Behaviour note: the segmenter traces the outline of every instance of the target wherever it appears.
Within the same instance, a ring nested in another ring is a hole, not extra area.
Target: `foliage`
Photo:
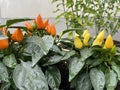
[[[120,1],[118,0],[113,0],[115,1],[111,0],[51,0],[54,1],[52,2],[57,4],[56,7],[57,8],[55,12],[56,14],[56,12],[60,12],[60,13],[56,18],[58,19],[62,17],[64,17],[66,22],[67,29],[76,28],[80,28],[80,29],[82,32],[85,28],[90,27],[93,29],[93,25],[94,26],[97,32],[103,30],[104,30],[110,34],[114,35],[119,29],[120,27],[119,28],[120,24],[119,26],[120,20],[118,16],[117,18],[117,15],[120,9]],[[79,33],[81,33],[80,31]]]
[[[7,20],[5,25],[1,25],[0,32],[0,80],[0,90],[46,90],[50,90],[50,88],[53,90],[59,90],[61,82],[61,75],[59,67],[60,62],[66,61],[68,59],[73,55],[75,54],[75,50],[71,50],[70,52],[63,50],[62,51],[62,46],[59,45],[58,39],[56,33],[56,29],[54,25],[49,23],[48,19],[44,21],[43,21],[41,16],[39,14],[36,19],[15,19]],[[23,22],[26,25],[15,24],[22,22]],[[13,33],[10,32],[11,28],[14,29]]]

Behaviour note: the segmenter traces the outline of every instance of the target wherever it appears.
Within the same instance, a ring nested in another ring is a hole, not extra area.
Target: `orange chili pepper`
[[[9,47],[9,42],[7,38],[5,39],[1,39],[0,42],[0,49],[5,49]]]
[[[49,25],[46,27],[46,30],[50,35],[51,31],[51,25]]]
[[[24,37],[22,32],[21,29],[17,28],[13,33],[11,37],[12,40],[17,42],[21,42],[22,41]]]
[[[56,36],[56,29],[54,24],[51,24],[51,29],[50,34],[54,36],[55,34]]]
[[[38,29],[44,29],[45,26],[44,25],[42,18],[40,14],[39,13],[36,19],[37,30]]]
[[[44,27],[48,26],[49,24],[49,19],[46,19],[44,22]]]
[[[0,32],[1,30],[3,34],[6,35],[7,35],[7,31],[5,27],[4,27],[0,29]]]
[[[25,23],[26,28],[31,31],[32,29],[33,31],[33,28],[31,24],[27,21]]]

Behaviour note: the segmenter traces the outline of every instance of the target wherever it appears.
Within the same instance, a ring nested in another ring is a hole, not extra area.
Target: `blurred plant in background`
[[[95,31],[98,33],[99,31],[104,30],[109,34],[111,34],[113,35],[119,30],[120,26],[120,21],[119,17],[116,17],[120,14],[118,14],[120,10],[120,1],[118,0],[51,0],[54,1],[52,2],[57,4],[56,8],[57,8],[55,12],[60,12],[60,14],[55,18],[60,19],[62,17],[64,17],[66,22],[67,29],[76,28],[80,28],[81,32],[80,33],[87,28],[90,27],[93,29],[93,27],[95,27]]]

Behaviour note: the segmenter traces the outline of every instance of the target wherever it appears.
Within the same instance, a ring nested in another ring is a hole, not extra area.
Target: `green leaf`
[[[90,79],[94,88],[94,90],[103,90],[105,85],[105,76],[103,72],[102,71],[95,68],[92,68],[90,71]]]
[[[32,63],[30,62],[22,62],[21,64],[17,65],[13,73],[13,78],[14,82],[18,89],[23,90],[49,90],[48,87],[48,85],[45,77],[43,73],[40,68],[40,67],[37,66],[37,65],[34,67],[32,67]]]
[[[33,49],[32,54],[32,66],[36,65],[37,63],[44,55],[43,50],[42,52],[41,48],[37,47],[39,46],[34,45],[32,51]]]
[[[46,35],[43,37],[42,38],[45,44],[47,50],[48,50],[49,52],[50,48],[52,48],[54,42],[54,38],[52,36]]]
[[[117,74],[118,80],[120,80],[120,66],[116,65],[118,64],[112,63],[112,68]]]
[[[26,18],[22,19],[24,18],[20,19],[13,19],[7,20],[6,24],[7,26],[8,27],[13,24],[25,21],[29,20],[33,20],[32,19]]]
[[[0,25],[0,28],[7,26],[5,25]]]
[[[10,84],[10,82],[5,82],[0,85],[0,90],[9,90]]]
[[[10,54],[10,55],[4,57],[3,59],[3,63],[10,68],[15,68],[15,67],[17,64],[17,62],[14,54]]]
[[[46,47],[46,45],[41,37],[35,36],[33,36],[29,38],[28,37],[27,42],[34,43],[34,44],[39,46],[42,50],[45,55],[49,52],[48,51]]]
[[[112,70],[108,70],[106,73],[106,86],[107,90],[115,90],[115,89],[117,85],[117,81],[118,83],[116,72],[115,72]]]
[[[60,54],[61,56],[62,52],[58,46],[57,45],[53,45],[51,49],[53,51]]]
[[[85,60],[93,54],[92,49],[90,48],[86,48],[88,47],[81,49],[80,52],[82,60],[83,62]]]
[[[50,67],[52,66],[48,67],[46,71],[45,72],[46,78],[51,89],[54,90],[59,90],[59,88],[61,81],[61,75],[59,69],[56,67]]]
[[[66,53],[61,60],[65,60],[70,58],[71,56],[75,55],[75,51],[73,50],[67,52]]]
[[[61,61],[61,60],[63,56],[59,55],[55,55],[51,57],[50,58],[47,63],[46,63],[42,66],[46,66],[55,64]]]
[[[75,57],[74,57],[70,60],[69,67],[69,81],[71,81],[79,72],[83,67],[85,63],[86,62],[81,61],[81,58]]]
[[[92,84],[90,80],[89,74],[88,73],[80,72],[75,79],[72,80],[71,84],[75,84],[74,88],[76,89],[74,90],[92,90]],[[76,82],[73,82],[74,81]]]
[[[9,78],[7,69],[5,65],[1,62],[0,63],[0,83],[1,81],[8,82],[10,81],[8,80]]]
[[[80,28],[73,28],[71,29],[63,30],[60,35],[61,38],[64,34],[65,34],[72,31],[76,31],[82,29]]]

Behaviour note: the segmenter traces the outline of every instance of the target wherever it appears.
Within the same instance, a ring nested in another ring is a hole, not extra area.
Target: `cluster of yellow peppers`
[[[82,35],[83,39],[82,41],[79,37],[79,35],[75,36],[74,42],[75,48],[80,49],[84,46],[82,45],[87,46],[88,46],[88,43],[91,37],[89,32],[87,31],[89,30],[85,30]],[[100,46],[101,46],[104,40],[104,31],[101,31],[97,36],[94,41],[93,40],[92,46],[97,46],[95,45]],[[103,48],[107,49],[111,49],[114,45],[113,39],[111,35],[108,35],[105,41]]]
[[[33,24],[31,24],[27,21],[26,20],[25,25],[28,30],[27,31],[27,35],[30,36],[31,35],[31,31],[35,29],[38,30],[42,30],[42,29],[46,30],[46,32],[54,36],[56,35],[56,29],[54,24],[51,24],[50,26],[49,21],[47,18],[44,22],[42,19],[41,15],[39,13],[37,17],[34,21],[33,19]],[[0,38],[0,49],[5,49],[9,47],[9,39],[7,35],[7,30],[3,27],[4,28],[0,28],[0,31],[3,33],[4,37],[5,38]],[[22,42],[24,38],[24,35],[21,29],[19,28],[18,28],[15,30],[14,31],[11,36],[10,39],[11,40],[14,42]]]

